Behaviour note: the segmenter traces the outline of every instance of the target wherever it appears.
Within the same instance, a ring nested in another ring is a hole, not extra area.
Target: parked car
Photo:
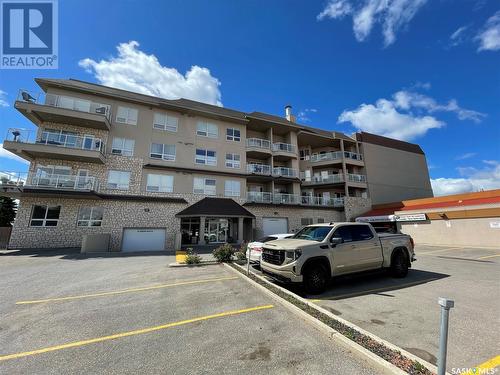
[[[373,227],[367,223],[356,223],[341,222],[337,223],[309,225],[303,228],[292,238],[264,243],[260,265],[263,273],[279,281],[302,283],[311,294],[320,293],[325,290],[333,276],[341,275],[376,269],[387,269],[396,277],[405,277],[411,264],[415,259],[413,238],[404,234],[377,234]]]
[[[290,238],[294,236],[294,234],[273,234],[264,237],[254,242],[250,242],[247,247],[247,252],[246,256],[249,258],[251,263],[260,263],[262,251],[262,247],[264,243],[271,241],[280,240]]]

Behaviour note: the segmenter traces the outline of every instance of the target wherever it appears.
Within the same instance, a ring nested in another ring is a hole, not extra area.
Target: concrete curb
[[[271,282],[259,275],[252,272],[252,275],[267,284],[276,288],[310,307],[347,326],[367,336],[392,350],[398,351],[404,356],[421,364],[434,374],[437,374],[437,367],[434,365],[407,351],[403,349],[348,321],[313,303],[278,285]],[[341,336],[350,343],[361,347],[364,351],[368,351],[371,355],[375,355],[377,359],[393,366],[399,371],[398,373],[406,374],[402,370],[377,356],[373,353],[362,347],[358,344],[350,340],[330,327],[320,322],[322,324],[332,330],[340,336]],[[281,297],[275,295],[275,294],[247,277],[244,278],[248,280],[276,296],[277,298],[282,299]],[[297,307],[291,304],[294,308],[298,309],[305,314],[310,315],[304,312]],[[246,269],[238,265],[236,265],[245,272],[246,272]],[[448,371],[446,374],[451,375]],[[311,317],[312,319],[316,320],[315,318]]]
[[[255,287],[300,317],[300,318],[314,326],[317,330],[324,334],[330,339],[344,346],[345,348],[363,358],[363,360],[371,365],[375,365],[382,374],[393,374],[403,375],[407,373],[356,343],[322,322],[307,313],[291,303],[280,297],[268,289],[242,274],[229,265],[224,263],[225,266]],[[254,274],[257,278],[262,279],[260,276]],[[293,293],[292,297],[296,297]],[[240,265],[239,267],[243,269]]]
[[[190,267],[198,267],[210,265],[215,265],[220,263],[216,261],[206,261],[200,263],[194,264],[176,263],[172,263],[167,266],[170,267],[175,268]]]

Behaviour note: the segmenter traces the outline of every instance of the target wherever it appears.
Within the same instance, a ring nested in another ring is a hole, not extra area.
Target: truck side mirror
[[[333,237],[330,239],[330,243],[333,245],[331,246],[335,246],[343,243],[345,241],[342,238],[338,237]]]

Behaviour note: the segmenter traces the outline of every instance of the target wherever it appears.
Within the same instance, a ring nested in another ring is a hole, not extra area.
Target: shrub
[[[220,262],[228,262],[232,260],[232,257],[234,253],[234,249],[233,248],[230,244],[226,243],[222,245],[213,250],[213,255],[219,263]]]
[[[202,258],[190,248],[188,249],[187,250],[187,254],[185,259],[185,263],[188,264],[197,264],[201,263]]]
[[[238,261],[246,261],[246,253],[241,250],[237,252],[236,251],[235,255]]]

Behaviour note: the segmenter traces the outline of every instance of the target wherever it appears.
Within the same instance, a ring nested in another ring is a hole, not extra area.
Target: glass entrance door
[[[205,230],[207,238],[206,239],[208,243],[222,243],[227,242],[228,236],[228,219],[220,219],[216,218],[214,219],[207,219],[206,224],[206,228]]]

